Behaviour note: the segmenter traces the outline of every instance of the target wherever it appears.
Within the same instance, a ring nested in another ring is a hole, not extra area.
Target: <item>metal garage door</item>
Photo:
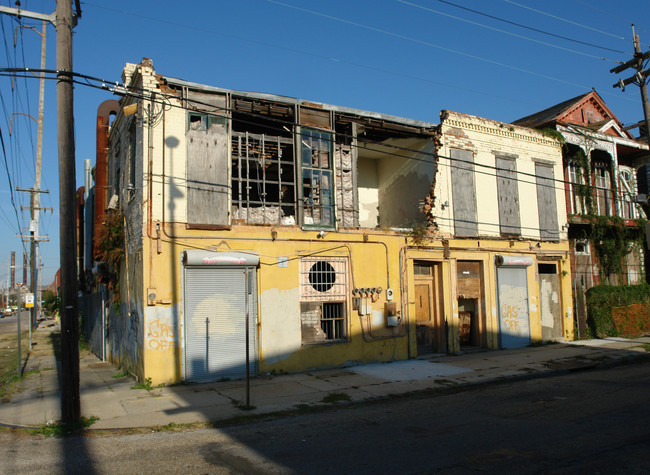
[[[530,345],[529,301],[528,296],[527,269],[533,262],[532,258],[525,256],[497,256],[497,276],[499,311],[499,336],[500,348],[516,348]]]
[[[248,300],[249,340],[248,348],[250,374],[256,374],[257,352],[256,323],[257,322],[256,279],[255,268],[244,264],[240,268],[224,265],[235,261],[221,261],[216,265],[189,265],[186,258],[184,285],[185,359],[185,380],[195,382],[213,381],[225,378],[233,379],[245,377],[246,373],[246,304]],[[225,253],[217,253],[221,259]],[[235,253],[227,253],[231,256]]]

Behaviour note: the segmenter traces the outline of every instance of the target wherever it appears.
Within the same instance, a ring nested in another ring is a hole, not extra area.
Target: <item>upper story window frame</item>
[[[334,132],[317,128],[301,126],[297,132],[301,182],[300,189],[300,205],[301,223],[304,228],[326,229],[331,230],[336,229],[335,201],[336,186],[335,182],[334,151],[334,143],[335,137]]]

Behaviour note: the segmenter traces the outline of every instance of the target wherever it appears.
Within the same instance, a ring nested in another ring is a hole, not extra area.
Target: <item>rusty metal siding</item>
[[[474,181],[474,172],[473,153],[469,151],[456,149],[450,149],[452,190],[455,235],[458,237],[474,237],[478,235],[477,211],[476,200],[476,193]]]
[[[516,178],[516,164],[513,158],[496,157],[498,202],[499,212],[500,233],[503,235],[521,235],[518,189]]]
[[[540,239],[550,241],[559,241],[559,235],[555,185],[552,166],[537,162],[535,165],[537,180],[537,194],[540,234]]]
[[[206,130],[191,129],[187,131],[187,221],[188,225],[228,225],[229,178],[228,157],[227,147],[228,141],[226,129],[224,125],[212,123]]]

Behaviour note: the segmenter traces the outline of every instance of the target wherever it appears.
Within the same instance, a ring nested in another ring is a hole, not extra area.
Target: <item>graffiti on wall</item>
[[[172,350],[176,347],[175,331],[172,326],[158,319],[149,322],[148,327],[148,341],[147,343],[148,349],[160,351],[165,351]]]

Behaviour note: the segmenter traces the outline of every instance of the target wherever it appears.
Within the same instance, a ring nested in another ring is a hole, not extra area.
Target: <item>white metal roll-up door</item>
[[[246,373],[246,268],[212,267],[197,267],[185,266],[184,304],[185,322],[185,370],[186,380],[194,382],[214,381],[225,378],[234,379],[244,377]],[[249,366],[251,374],[255,374],[257,358],[256,326],[257,316],[255,268],[249,268],[249,292],[248,299],[249,321]]]

